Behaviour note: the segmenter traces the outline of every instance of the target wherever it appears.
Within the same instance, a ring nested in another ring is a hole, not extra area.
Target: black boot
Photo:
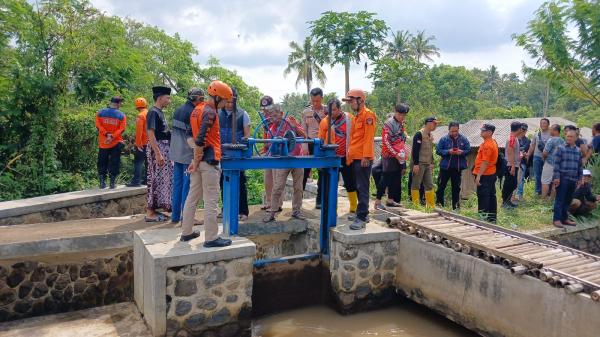
[[[115,189],[116,187],[116,177],[111,177],[110,180],[110,189]]]
[[[106,177],[104,176],[99,176],[99,188],[101,189],[105,189],[106,187]]]

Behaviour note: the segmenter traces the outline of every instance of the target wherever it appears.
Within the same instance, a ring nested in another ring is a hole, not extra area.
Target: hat
[[[152,86],[153,97],[155,100],[159,97],[165,95],[170,95],[171,93],[171,89],[170,87],[158,86],[154,86],[153,88]]]
[[[436,117],[432,116],[425,119],[425,124],[432,122],[436,122],[437,124],[438,120]]]
[[[592,172],[588,169],[584,169],[583,172],[583,176],[592,176]]]
[[[202,89],[194,87],[193,87],[189,89],[188,93],[188,97],[196,96],[199,97],[204,97],[204,92]]]
[[[494,132],[496,127],[494,125],[485,123],[485,124],[482,125],[481,130],[482,131],[490,131]]]
[[[124,99],[120,96],[113,96],[110,101],[110,103],[121,103]]]
[[[263,109],[268,109],[268,110],[272,108],[274,102],[272,97],[270,96],[263,96],[260,101],[260,108]]]
[[[395,105],[395,112],[402,113],[402,114],[406,114],[408,113],[410,109],[408,105],[409,104],[402,103]]]

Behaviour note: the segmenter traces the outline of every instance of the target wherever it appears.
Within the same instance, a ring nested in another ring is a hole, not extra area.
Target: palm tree
[[[412,37],[411,46],[412,52],[416,60],[420,62],[423,57],[429,61],[433,61],[432,56],[440,57],[439,49],[433,43],[435,36],[425,36],[425,31],[419,31],[416,36]]]
[[[400,60],[407,57],[411,57],[411,45],[412,35],[407,31],[403,30],[399,30],[392,34],[392,41],[387,42],[387,56],[392,58],[396,60]]]
[[[306,82],[307,94],[309,94],[313,80],[313,75],[318,82],[324,85],[326,81],[326,76],[320,64],[315,59],[313,53],[313,45],[310,37],[307,37],[304,42],[303,46],[300,46],[296,41],[292,41],[288,44],[292,50],[288,57],[288,64],[284,72],[284,77],[288,75],[293,71],[297,72],[298,74],[295,85],[297,86],[302,82]]]

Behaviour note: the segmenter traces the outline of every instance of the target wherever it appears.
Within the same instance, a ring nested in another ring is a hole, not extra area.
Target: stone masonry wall
[[[359,245],[348,245],[332,240],[331,249],[331,283],[338,309],[343,313],[351,313],[376,308],[391,302],[395,296],[395,271],[398,264],[398,241],[388,241],[376,243],[370,243]]]
[[[600,227],[589,228],[561,233],[549,236],[549,239],[556,241],[560,244],[586,252],[597,255],[600,254]]]
[[[0,322],[10,320],[94,307],[109,304],[131,300],[133,292],[133,251],[129,250],[117,254],[109,258],[86,259],[83,263],[57,264],[32,261],[31,260],[7,263],[0,260]]]
[[[253,261],[251,257],[205,264],[191,265],[167,270],[167,336],[218,336],[222,337],[245,336],[250,336],[252,304],[251,300],[253,280],[252,275]]]
[[[109,217],[139,214],[145,212],[146,200],[145,194],[139,195],[79,205],[62,208],[41,212],[27,214],[13,217],[9,217],[0,219],[0,226],[54,222],[93,218]]]

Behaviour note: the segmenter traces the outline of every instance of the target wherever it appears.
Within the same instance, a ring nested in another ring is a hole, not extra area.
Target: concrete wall
[[[113,190],[108,189],[102,190],[95,189],[58,194],[26,199],[0,202],[0,226],[53,222],[71,220],[139,214],[144,212],[146,203],[146,187],[135,188],[120,187]]]
[[[562,230],[555,230],[548,232],[537,235],[557,242],[562,245],[580,250],[589,253],[598,255],[600,252],[600,227],[598,226],[588,228],[578,228]]]
[[[437,311],[454,321],[485,336],[504,336],[527,337],[534,336],[557,337],[575,336],[580,337],[597,337],[600,330],[600,305],[584,294],[574,295],[569,294],[563,289],[550,287],[549,285],[529,276],[518,277],[511,274],[509,270],[468,255],[456,252],[445,247],[402,233],[399,242],[399,262],[396,278],[396,284],[399,290],[413,300]]]

